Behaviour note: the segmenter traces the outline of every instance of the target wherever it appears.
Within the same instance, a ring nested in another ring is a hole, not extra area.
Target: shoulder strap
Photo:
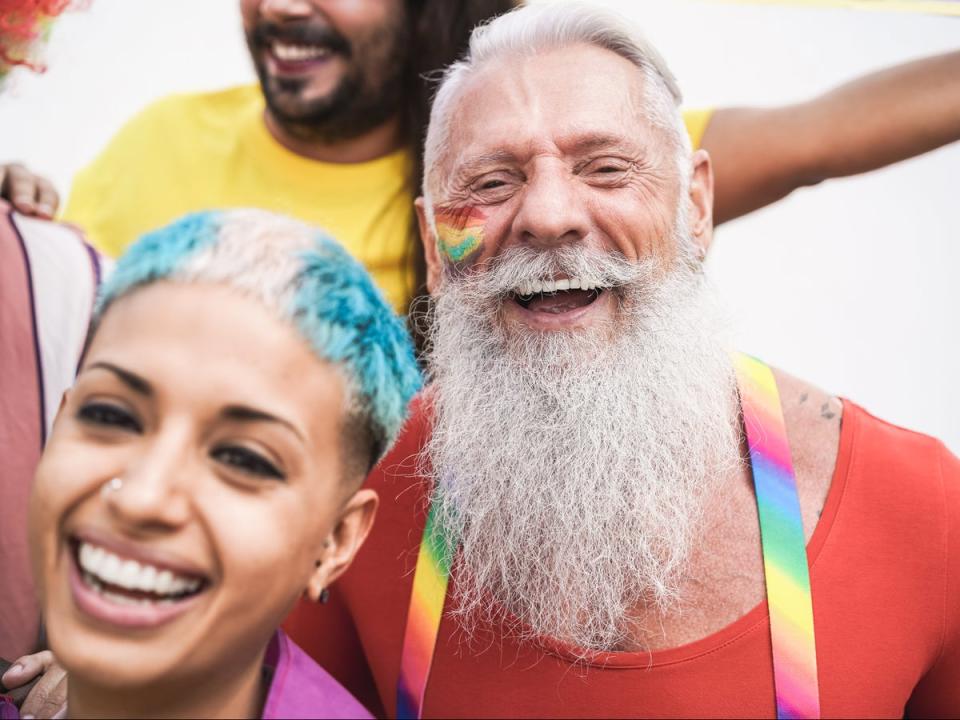
[[[775,379],[769,366],[750,356],[737,353],[734,362],[739,387],[744,426],[747,437],[759,516],[771,634],[777,711],[777,718],[819,718],[820,712],[816,654],[809,572],[798,494],[781,405]]]
[[[425,690],[433,658],[446,597],[450,571],[450,563],[455,549],[451,540],[441,532],[435,517],[435,506],[431,503],[419,551],[415,571],[401,658],[400,672],[398,680],[396,718],[417,720],[421,717]]]

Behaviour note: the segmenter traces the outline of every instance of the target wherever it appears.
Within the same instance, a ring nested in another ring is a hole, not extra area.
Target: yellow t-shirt
[[[366,266],[397,311],[404,312],[414,285],[409,240],[413,206],[406,184],[410,161],[403,150],[369,162],[348,164],[327,163],[305,158],[286,149],[270,135],[263,120],[264,100],[257,84],[210,93],[170,96],[151,105],[129,121],[111,141],[103,152],[75,177],[63,219],[80,226],[96,247],[114,257],[142,234],[190,211],[254,206],[283,213],[326,229]],[[685,117],[694,143],[697,147],[710,112],[686,113]]]
[[[683,111],[683,119],[694,150],[701,146],[703,136],[711,118],[713,113],[713,108],[706,108],[702,109],[691,109]]]

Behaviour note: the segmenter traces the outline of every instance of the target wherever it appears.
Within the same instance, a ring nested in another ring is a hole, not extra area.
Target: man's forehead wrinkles
[[[508,148],[496,148],[490,150],[464,153],[456,163],[455,172],[459,174],[467,174],[478,171],[493,165],[510,164],[516,163],[519,157],[518,153]]]
[[[632,136],[595,127],[583,127],[562,135],[556,139],[557,146],[564,152],[568,153],[581,154],[597,150],[612,149],[635,150],[639,149],[639,142]]]
[[[466,150],[455,164],[454,172],[459,175],[466,175],[499,165],[515,165],[525,163],[536,157],[545,155],[580,156],[593,152],[607,150],[617,150],[631,154],[639,154],[643,150],[641,143],[629,136],[603,130],[579,129],[556,137],[543,137],[517,138],[511,141],[504,141],[501,145],[475,150]]]

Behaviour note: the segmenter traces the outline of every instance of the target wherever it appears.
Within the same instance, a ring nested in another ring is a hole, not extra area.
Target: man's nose
[[[563,162],[553,161],[540,166],[529,180],[525,189],[521,208],[517,216],[515,229],[523,243],[541,247],[554,246],[582,240],[589,232],[589,217],[582,198],[577,191],[576,178]]]
[[[310,0],[262,0],[259,9],[259,14],[263,19],[278,22],[309,17],[312,13],[314,9]]]
[[[102,495],[109,511],[119,522],[132,530],[141,531],[172,529],[183,525],[189,520],[191,504],[189,498],[188,475],[194,472],[195,463],[187,445],[180,438],[168,436],[151,443],[140,456],[128,462],[118,477],[107,482],[102,489]]]

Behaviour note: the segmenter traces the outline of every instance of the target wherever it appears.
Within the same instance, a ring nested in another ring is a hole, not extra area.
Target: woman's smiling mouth
[[[106,623],[129,628],[138,627],[147,628],[167,622],[189,609],[211,584],[204,575],[183,572],[165,563],[152,562],[134,550],[124,551],[85,539],[73,538],[70,543],[70,584],[76,605],[85,613]]]

